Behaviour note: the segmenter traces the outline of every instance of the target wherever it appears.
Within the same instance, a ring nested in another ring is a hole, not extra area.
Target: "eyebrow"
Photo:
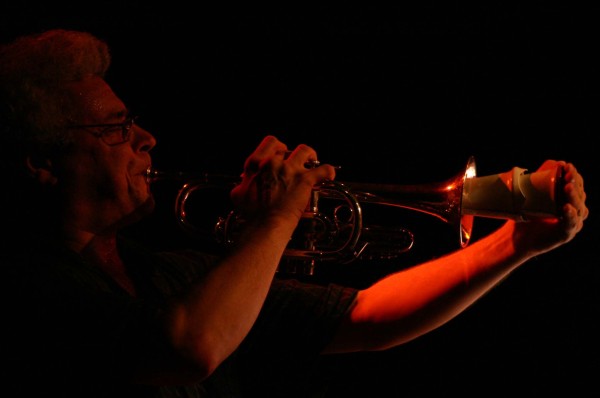
[[[113,122],[114,119],[125,120],[134,115],[129,108],[124,108],[122,109],[116,110],[109,113],[107,117],[103,118],[101,121],[94,118],[95,121],[88,123],[71,123],[72,126],[78,126],[83,125],[88,126],[100,126],[108,124],[108,125],[113,124],[118,124],[122,122]]]
[[[123,108],[125,109],[121,109],[110,112],[107,116],[108,117],[104,117],[102,121],[98,121],[93,123],[94,125],[111,124],[117,124],[120,122],[112,122],[115,120],[124,120],[131,116],[131,111],[127,108]]]
[[[111,113],[110,118],[111,119],[127,119],[131,114],[130,110],[127,108]]]

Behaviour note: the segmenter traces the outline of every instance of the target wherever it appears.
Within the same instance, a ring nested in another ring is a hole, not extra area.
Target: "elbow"
[[[168,334],[171,346],[175,354],[183,362],[188,378],[196,380],[203,380],[209,377],[217,369],[230,353],[225,347],[225,341],[219,333],[212,330],[208,330],[200,325],[192,325],[186,320],[184,312],[177,313],[175,312],[168,325]]]
[[[183,340],[171,341],[170,354],[155,369],[151,366],[143,371],[135,377],[135,380],[143,384],[163,385],[181,385],[201,382],[210,377],[221,364],[225,358],[216,347],[212,348],[211,344],[200,341],[203,339],[192,339],[195,341],[187,341]]]
[[[212,375],[214,371],[218,368],[227,357],[222,351],[218,342],[213,342],[212,339],[207,339],[196,336],[192,341],[180,350],[184,352],[185,357],[192,363],[196,379],[204,380]]]

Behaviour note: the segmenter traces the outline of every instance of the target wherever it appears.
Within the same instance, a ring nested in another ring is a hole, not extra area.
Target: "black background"
[[[5,7],[0,19],[2,42],[19,35],[56,27],[87,30],[110,42],[114,61],[107,78],[117,93],[140,117],[140,124],[155,134],[159,144],[153,151],[155,165],[164,169],[215,171],[238,175],[245,158],[266,134],[275,134],[291,147],[304,142],[318,150],[320,160],[343,166],[337,175],[340,180],[421,184],[443,180],[461,171],[470,155],[476,156],[478,175],[495,174],[516,166],[535,169],[545,158],[572,160],[585,177],[591,215],[583,232],[571,243],[531,261],[458,318],[434,332],[400,348],[383,353],[353,355],[333,363],[340,396],[423,396],[429,394],[479,396],[518,394],[537,396],[555,392],[595,391],[598,369],[598,272],[591,245],[598,240],[594,213],[598,174],[593,159],[597,156],[598,60],[598,11],[595,7],[534,2],[527,5],[437,5],[431,2],[421,6],[267,6],[129,7],[94,3],[100,9],[74,14],[59,14],[40,8]],[[474,239],[497,225],[496,220],[476,219]],[[165,218],[172,206],[168,194],[159,201]],[[147,238],[160,241],[167,226]]]

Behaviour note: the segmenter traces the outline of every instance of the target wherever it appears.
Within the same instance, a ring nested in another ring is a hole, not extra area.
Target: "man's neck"
[[[107,236],[94,236],[80,252],[83,257],[97,266],[109,275],[124,289],[132,295],[135,295],[135,288],[133,282],[129,276],[127,270],[118,250],[116,235],[112,234]]]

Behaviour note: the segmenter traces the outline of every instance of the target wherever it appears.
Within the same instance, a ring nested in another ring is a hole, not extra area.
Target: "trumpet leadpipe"
[[[199,183],[236,183],[242,179],[231,175],[212,173],[191,173],[180,171],[174,171],[160,170],[151,166],[146,169],[145,176],[146,180],[149,184],[164,180],[179,181],[185,182],[192,181]]]

